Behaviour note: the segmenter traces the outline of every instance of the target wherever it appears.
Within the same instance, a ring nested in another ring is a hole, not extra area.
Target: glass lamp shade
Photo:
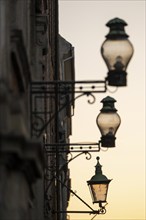
[[[100,182],[91,183],[90,181],[90,184],[88,183],[90,190],[92,198],[93,203],[97,203],[106,202],[108,189],[108,185],[110,181],[106,182],[105,184],[105,182],[101,183],[103,182],[99,183]]]
[[[124,26],[128,25],[127,24],[126,22],[118,18],[115,18],[106,24],[109,28],[110,26],[110,31],[108,35],[105,37],[107,38],[104,42],[101,47],[101,53],[109,71],[108,74],[107,80],[109,85],[112,86],[125,86],[127,85],[127,81],[126,79],[127,75],[126,70],[129,62],[132,57],[134,49],[133,50],[133,46],[131,43],[128,39],[129,36],[125,33]]]
[[[105,136],[113,139],[114,138],[115,140],[115,135],[118,128],[121,122],[120,117],[116,112],[108,112],[104,113],[100,113],[97,118],[97,124],[102,136],[102,137],[106,137]],[[105,147],[113,147],[111,146],[102,146]]]
[[[108,189],[108,186],[111,180],[110,180],[104,175],[102,173],[101,167],[102,167],[99,162],[99,157],[97,157],[98,162],[97,162],[95,175],[88,181],[87,181],[90,191],[93,203],[101,203],[106,202]]]
[[[101,143],[102,147],[115,147],[115,135],[120,125],[121,121],[120,117],[117,112],[117,111],[114,106],[114,103],[116,100],[108,96],[100,102],[103,102],[103,108],[99,111],[101,111],[97,117],[96,121],[97,123],[97,125],[100,131],[102,136],[101,139]]]

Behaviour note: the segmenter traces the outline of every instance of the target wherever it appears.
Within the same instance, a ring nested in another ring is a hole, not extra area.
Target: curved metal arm
[[[59,143],[45,144],[45,147],[51,146],[61,147],[61,146],[65,147],[63,146],[81,146],[79,147],[71,147],[71,148],[66,150],[62,149],[60,149],[59,148],[58,153],[67,153],[71,155],[71,157],[67,162],[63,164],[61,168],[60,167],[59,172],[61,172],[63,168],[67,165],[72,161],[78,157],[84,154],[86,155],[86,159],[89,160],[93,157],[92,156],[91,153],[95,152],[99,152],[101,147],[100,144],[101,146],[101,141],[100,141],[97,143],[92,142],[94,143]],[[48,153],[56,153],[56,151],[50,150],[46,148],[45,149],[47,154]],[[74,156],[72,156],[72,153],[79,153]],[[95,145],[96,147],[93,148],[91,145]],[[82,147],[84,146],[89,146],[87,147]]]
[[[46,96],[48,94],[52,95],[55,94],[54,88],[57,84],[58,88],[58,92],[63,95],[68,96],[72,93],[77,93],[80,94],[72,99],[68,98],[68,103],[65,102],[65,104],[61,106],[61,107],[58,111],[58,113],[62,111],[67,105],[72,103],[79,98],[85,96],[92,98],[92,100],[88,99],[88,103],[91,104],[95,103],[96,99],[94,95],[92,94],[99,93],[103,93],[107,91],[106,78],[105,80],[91,81],[50,81],[46,82],[42,81],[38,82],[31,82],[30,89],[31,102],[30,105],[32,105],[32,96],[38,94],[42,94]],[[35,136],[40,137],[42,133],[46,128],[50,122],[54,119],[56,115],[54,114],[40,129],[39,125],[38,127],[39,123],[32,123],[31,126],[32,130],[33,130],[39,133]],[[36,118],[42,122],[43,122],[43,119],[41,120],[41,117],[36,116],[37,112],[32,112],[32,108],[31,110],[31,114],[34,114]],[[78,85],[73,90],[72,87],[76,85]],[[82,85],[82,84],[87,86],[80,86],[80,84]],[[90,87],[91,84],[95,84],[91,86]]]
[[[66,143],[58,144],[46,144],[46,146],[63,146],[68,145],[66,146],[72,145],[74,146],[83,145],[81,146],[85,145],[85,146],[89,145],[88,150],[86,148],[86,150],[81,147],[77,150],[71,149],[74,151],[68,152],[69,153],[70,153],[71,157],[69,160],[60,167],[59,172],[61,172],[64,168],[66,166],[72,161],[78,157],[84,154],[86,155],[86,159],[89,160],[93,157],[92,156],[90,152],[99,152],[100,150],[100,146],[101,142],[100,141],[97,143],[89,143],[91,144],[87,143],[89,144],[85,143],[87,144],[83,143],[85,144],[81,143],[73,143],[75,144],[71,143],[67,144]],[[46,194],[50,186],[52,181],[53,181],[54,177],[50,180],[50,184],[47,187],[45,191],[45,195]],[[95,148],[93,151],[91,145],[98,145],[98,149],[97,147],[95,151]],[[52,151],[46,150],[47,153],[52,153],[55,151]],[[78,153],[77,155],[73,156],[72,157],[72,153]],[[60,151],[57,153],[62,152],[60,153],[65,152],[67,153],[67,152],[68,151]],[[52,171],[52,166],[51,169]],[[48,167],[47,169],[49,169]]]
[[[86,156],[86,159],[89,160],[92,158],[91,154],[88,152],[84,151],[80,153],[73,157],[70,158],[72,159],[70,159],[64,164],[62,166],[59,170],[60,173],[66,165],[67,165],[72,161],[83,154],[85,154],[86,155],[86,154],[90,156],[88,157]]]
[[[33,127],[34,130],[39,132],[40,133],[36,136],[39,137],[40,137],[43,132],[46,128],[51,122],[54,118],[55,120],[55,116],[57,115],[53,114],[51,118],[40,128],[36,126],[34,128],[34,125],[38,123],[34,122]],[[93,99],[92,101],[88,99],[88,103],[91,104],[95,103],[96,99],[94,95],[86,92],[84,93],[79,95],[75,97],[75,98],[68,101],[69,103],[67,104],[70,104],[74,101],[83,96],[89,96],[87,97],[91,96]],[[65,102],[65,104],[61,106],[61,107],[58,111],[58,113],[62,111],[66,106],[67,105]],[[40,119],[43,123],[43,119],[39,116],[39,121]],[[38,116],[34,116],[37,118],[38,118]]]
[[[74,195],[83,203],[91,210],[89,211],[81,211],[75,210],[77,211],[62,210],[61,211],[53,210],[52,213],[76,213],[81,214],[85,213],[97,215],[98,214],[105,214],[106,212],[105,206],[102,206],[101,202],[99,205],[100,209],[99,210],[95,210],[88,204],[79,196],[71,189],[65,184],[56,176],[55,175],[55,179],[59,182],[65,187]]]

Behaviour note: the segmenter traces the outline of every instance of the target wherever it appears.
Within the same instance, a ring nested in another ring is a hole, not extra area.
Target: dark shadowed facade
[[[67,164],[67,152],[60,153],[58,147],[53,143],[69,143],[69,137],[72,131],[72,111],[74,107],[74,87],[72,86],[70,95],[64,94],[60,95],[53,81],[75,81],[74,62],[74,49],[71,44],[59,35],[58,26],[58,0],[1,0],[0,3],[0,220],[63,220],[67,219],[66,214],[56,214],[55,210],[66,210],[69,201],[70,193],[66,188],[62,186],[61,182],[65,183],[65,185],[70,186],[70,179],[69,170]],[[66,152],[68,146],[62,146]],[[46,91],[52,91],[47,93]]]

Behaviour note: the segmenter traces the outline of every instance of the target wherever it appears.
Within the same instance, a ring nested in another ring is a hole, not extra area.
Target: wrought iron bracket
[[[59,182],[63,185],[62,186],[66,187],[69,191],[79,199],[83,204],[89,208],[89,211],[85,211],[73,210],[74,211],[70,210],[62,210],[58,211],[56,210],[52,210],[52,213],[75,213],[82,214],[89,213],[87,214],[92,214],[96,215],[94,217],[98,214],[105,214],[106,212],[105,206],[108,204],[106,203],[104,207],[101,202],[100,204],[99,202],[99,209],[97,210],[95,210],[88,204],[79,196],[76,194],[78,193],[76,193],[65,184],[56,176],[54,178]]]
[[[81,97],[86,96],[88,97],[88,100],[87,100],[89,104],[94,104],[96,100],[95,94],[98,93],[105,93],[107,90],[107,85],[106,78],[105,80],[101,80],[95,81],[94,80],[88,81],[32,81],[30,84],[30,96],[31,118],[30,117],[31,124],[31,133],[35,132],[37,133],[36,137],[40,137],[41,135],[50,123],[54,120],[56,115],[55,114],[51,115],[52,114],[48,115],[50,116],[46,123],[44,120],[44,116],[45,114],[49,114],[49,112],[45,111],[38,110],[37,108],[38,102],[42,101],[42,103],[46,100],[50,98],[55,99],[57,93],[61,102],[61,104],[59,108],[58,109],[58,113],[59,113],[65,108],[68,106],[74,105],[74,102]]]
[[[58,150],[57,153],[60,154],[58,153],[64,154],[62,153],[69,154],[70,156],[70,157],[59,169],[59,173],[72,161],[79,157],[80,156],[84,154],[86,155],[86,159],[89,160],[92,158],[92,153],[95,153],[100,151],[101,149],[100,144],[101,144],[100,140],[98,143],[68,143],[52,144],[44,144],[45,149],[45,153],[48,154],[56,154],[56,146]],[[52,166],[50,169],[49,167],[47,168],[52,170]],[[54,165],[54,170],[56,170],[55,166]],[[53,147],[51,151],[50,147]],[[66,149],[66,147],[67,147],[69,148]],[[75,155],[72,154],[75,153]],[[64,146],[65,148],[63,148]]]
[[[53,148],[58,147],[59,149],[58,148],[58,153],[76,153],[80,152],[81,154],[81,152],[85,153],[92,152],[99,152],[101,148],[101,141],[97,142],[89,142],[83,143],[85,142],[81,143],[49,143],[51,144],[45,143],[44,145],[46,152],[51,153],[55,152],[54,151]],[[51,150],[50,151],[50,146],[53,149]]]
[[[57,91],[54,90],[57,86],[58,90],[57,92],[60,94],[75,93],[86,93],[84,94],[93,93],[103,93],[107,91],[107,84],[106,80],[97,80],[73,81],[65,81],[59,80],[61,81],[32,81],[30,85],[31,85],[31,92],[34,94],[53,94]]]

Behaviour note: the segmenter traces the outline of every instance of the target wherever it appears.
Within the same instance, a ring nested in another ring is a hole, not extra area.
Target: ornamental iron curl
[[[41,129],[43,124],[44,124],[44,119],[40,116],[36,114],[34,114],[32,120],[32,127],[33,131],[37,132],[41,130],[39,129]]]
[[[82,214],[86,213],[90,214],[94,214],[94,217],[91,219],[93,219],[97,216],[95,215],[104,214],[106,213],[106,211],[105,207],[107,204],[104,206],[102,206],[102,203],[99,203],[99,209],[97,210],[95,210],[86,202],[75,192],[69,187],[64,183],[56,176],[53,178],[57,179],[55,180],[62,184],[62,186],[66,187],[70,192],[71,193],[79,199],[83,204],[89,208],[89,211],[79,211],[77,210],[73,211],[65,210],[52,210],[53,215],[54,214],[57,213],[75,213]]]
[[[54,114],[50,116],[48,121],[46,122],[45,123],[44,118],[45,114],[49,114],[47,112],[43,112],[39,113],[35,107],[35,110],[33,104],[36,108],[36,99],[38,97],[44,101],[45,100],[49,98],[55,98],[56,87],[57,89],[57,93],[65,98],[65,101],[58,110],[59,114],[63,109],[67,107],[67,105],[70,105],[75,101],[81,97],[86,96],[90,99],[87,100],[89,105],[90,104],[94,104],[96,100],[96,98],[94,94],[99,93],[105,93],[107,90],[106,80],[99,80],[97,81],[38,81],[34,82],[34,81],[30,83],[30,92],[31,120],[31,133],[33,134],[34,131],[37,131],[36,137],[40,137],[49,124],[55,119],[56,114]],[[38,122],[34,122],[34,118],[39,119],[42,123],[39,124],[39,127],[37,123]],[[75,97],[70,95],[73,94],[80,94],[76,96]],[[42,124],[41,128],[40,126]],[[93,85],[90,84],[95,84]],[[34,103],[33,102],[34,99]]]
[[[71,157],[59,168],[59,172],[61,172],[64,168],[66,166],[72,161],[78,157],[84,154],[87,156],[85,157],[88,161],[89,160],[93,157],[92,156],[90,152],[90,150],[80,150],[76,151],[72,151],[67,154]],[[45,168],[49,171],[55,170],[54,171],[56,170],[55,165],[54,166],[50,165],[52,166],[48,166]],[[79,152],[78,153],[78,155],[77,153],[74,157],[72,153],[74,152],[75,153]],[[62,151],[57,151],[59,152],[58,153],[62,152]],[[53,151],[49,151],[52,153],[53,153]],[[97,153],[99,150],[96,150]],[[63,152],[65,152],[67,151],[63,151]],[[48,152],[47,150],[46,152]],[[55,154],[55,151],[54,152]]]
[[[90,160],[92,157],[91,153],[94,152],[99,152],[100,150],[100,141],[97,143],[75,143],[69,144],[65,143],[57,144],[45,144],[45,152],[48,153],[55,153],[55,151],[52,151],[48,148],[46,147],[54,146],[58,146],[59,148],[58,153],[69,153],[67,154],[71,157],[59,168],[59,172],[60,174],[63,170],[69,163],[77,158],[82,155],[85,154],[86,156],[85,158],[88,160]],[[50,179],[48,179],[47,173],[47,169],[49,171],[54,171],[55,173],[56,169],[55,164],[53,166],[54,169],[52,169],[52,163],[50,167],[48,165],[46,168],[45,179],[50,181],[45,190],[45,195],[47,198],[47,194],[50,187],[55,178],[59,179],[55,176],[54,177],[52,172],[52,178]],[[70,149],[66,151],[65,150],[60,148],[62,146],[68,146],[71,145]],[[92,210],[90,214],[96,214],[97,212],[90,207]],[[70,189],[69,190],[70,192],[78,197],[75,192]],[[61,182],[62,185],[63,183],[65,187],[68,187],[64,184],[66,183]],[[96,147],[92,147],[91,145],[96,145]],[[74,155],[73,157],[73,153],[76,153],[75,157]],[[81,200],[82,200],[80,197],[78,198]],[[89,211],[86,212],[89,213]],[[101,213],[101,212],[99,213],[100,215]],[[88,148],[87,146],[88,144]],[[97,211],[99,212],[99,210]],[[78,147],[79,146],[81,147]],[[83,202],[84,204],[84,201]]]

